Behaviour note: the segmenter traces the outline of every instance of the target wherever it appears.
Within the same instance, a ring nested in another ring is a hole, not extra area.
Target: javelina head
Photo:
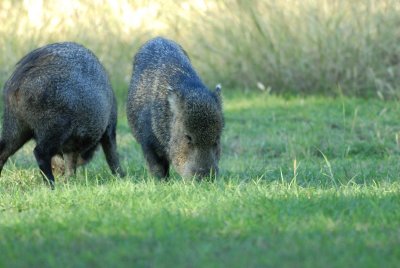
[[[194,91],[183,93],[170,89],[168,99],[170,110],[172,115],[172,119],[170,129],[169,154],[174,167],[181,176],[186,177],[190,177],[195,176],[199,178],[215,174],[217,174],[221,148],[220,141],[222,131],[224,123],[221,105],[221,98],[220,94],[221,88],[219,84],[214,92]]]

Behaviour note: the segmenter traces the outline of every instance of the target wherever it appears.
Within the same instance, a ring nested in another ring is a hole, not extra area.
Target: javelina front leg
[[[160,156],[157,155],[156,151],[149,146],[142,146],[144,154],[146,160],[150,171],[152,175],[160,179],[164,178],[166,180],[169,176],[169,164],[168,160],[164,157]]]
[[[39,130],[36,138],[37,144],[34,150],[34,154],[39,167],[44,177],[44,181],[49,183],[51,188],[54,189],[54,183],[55,185],[54,176],[52,170],[51,161],[52,157],[56,155],[60,150],[61,146],[70,135],[70,131],[65,131],[67,123],[65,122],[60,122],[57,124],[52,124],[53,128],[51,130],[47,129],[42,129],[40,132]]]
[[[57,152],[57,148],[50,148],[46,146],[47,145],[42,143],[37,145],[34,150],[34,154],[39,167],[44,177],[44,181],[49,183],[50,187],[54,189],[55,180],[52,172],[51,161],[52,156],[54,156]]]
[[[117,174],[121,177],[125,177],[125,173],[121,166],[119,161],[119,157],[117,152],[116,137],[116,131],[114,125],[113,127],[109,127],[103,135],[101,139],[101,143],[106,159],[107,162],[113,174]]]

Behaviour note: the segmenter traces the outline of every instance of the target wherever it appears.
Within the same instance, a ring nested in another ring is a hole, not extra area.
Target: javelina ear
[[[220,83],[218,84],[217,84],[215,88],[215,92],[218,94],[220,94],[222,87]]]
[[[220,103],[221,103],[221,92],[222,88],[221,84],[217,84],[215,88],[215,91],[214,91],[217,98]]]
[[[172,113],[172,114],[176,115],[179,114],[181,107],[180,99],[177,92],[169,86],[168,87],[168,97],[167,97],[170,109]]]

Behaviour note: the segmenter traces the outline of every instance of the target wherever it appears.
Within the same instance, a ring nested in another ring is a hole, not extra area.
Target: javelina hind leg
[[[27,139],[18,139],[14,140],[11,142],[6,142],[5,140],[1,140],[0,143],[0,174],[1,174],[4,164],[5,164],[10,156],[11,156],[25,144],[30,138],[25,138]]]
[[[2,137],[0,141],[0,175],[4,165],[7,161],[9,157],[22,147],[26,142],[32,138],[32,133],[28,128],[24,127],[14,118],[10,119],[5,113],[2,132]]]
[[[125,177],[125,173],[121,166],[119,161],[119,157],[116,148],[117,148],[116,141],[116,133],[115,126],[109,126],[106,131],[103,135],[101,139],[101,143],[106,159],[107,162],[113,174],[117,174],[121,177]]]

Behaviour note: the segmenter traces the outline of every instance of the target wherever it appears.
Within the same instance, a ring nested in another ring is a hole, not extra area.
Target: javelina
[[[220,86],[213,92],[207,89],[193,68],[187,55],[181,46],[170,40],[158,37],[145,43],[134,57],[133,70],[128,96],[127,109],[127,115],[130,126],[136,139],[140,144],[151,173],[156,177],[163,178],[169,175],[170,162],[182,177],[203,177],[217,172],[220,155],[220,138],[224,123],[221,102]]]
[[[34,50],[19,61],[14,72],[4,86],[4,108],[2,134],[0,142],[0,173],[8,158],[13,154],[25,143],[33,137],[36,141],[34,154],[40,169],[49,183],[54,186],[54,178],[51,167],[51,158],[57,155],[63,155],[69,158],[66,168],[75,170],[78,157],[87,162],[92,156],[97,146],[101,144],[112,172],[123,175],[116,149],[116,134],[117,112],[116,101],[106,71],[93,53],[84,47],[75,43],[66,42],[51,44]]]
[[[71,154],[66,154],[60,155],[58,154],[52,157],[51,162],[51,164],[53,175],[62,175],[71,176],[75,174],[77,166],[81,166],[86,164],[89,161],[87,160],[82,159],[82,157],[78,155],[77,160],[73,159],[74,155],[70,153]]]

